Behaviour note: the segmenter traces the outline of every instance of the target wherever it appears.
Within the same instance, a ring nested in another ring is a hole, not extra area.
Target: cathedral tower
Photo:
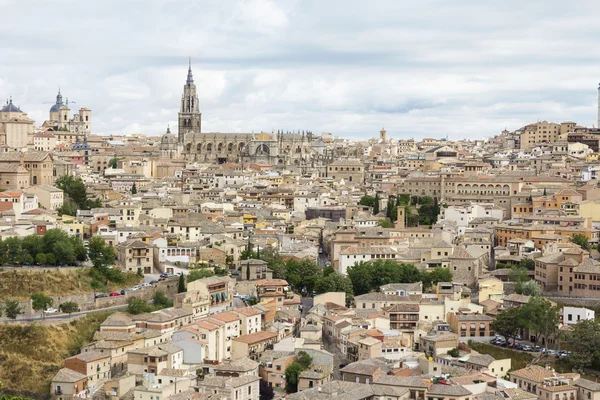
[[[183,144],[185,135],[190,132],[201,133],[201,114],[199,110],[198,98],[195,85],[193,79],[191,67],[191,56],[190,60],[187,78],[181,101],[180,110],[178,117],[178,143]]]

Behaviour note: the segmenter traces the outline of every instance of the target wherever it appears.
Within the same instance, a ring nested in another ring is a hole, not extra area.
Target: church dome
[[[13,104],[12,99],[10,99],[9,103],[4,106],[0,111],[1,112],[22,112],[18,107]]]
[[[172,134],[168,133],[162,136],[161,141],[162,144],[170,144],[175,143],[177,142],[177,138]]]
[[[58,94],[56,98],[56,104],[55,104],[51,107],[50,112],[58,112],[58,111],[63,105],[62,96],[59,89],[59,91]]]

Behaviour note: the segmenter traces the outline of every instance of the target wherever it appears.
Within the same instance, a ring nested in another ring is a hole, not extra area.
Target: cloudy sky
[[[383,125],[393,138],[418,137],[483,138],[539,120],[572,120],[589,127],[597,122],[597,89],[600,78],[600,54],[598,50],[600,1],[505,1],[467,0],[454,1],[360,0],[125,0],[79,1],[0,0],[0,94],[2,101],[9,96],[40,125],[46,119],[59,85],[75,108],[85,106],[93,110],[93,133],[136,133],[159,134],[176,125],[180,97],[187,72],[188,55],[192,56],[194,77],[198,88],[204,131],[238,132],[304,129],[354,138],[375,137]]]

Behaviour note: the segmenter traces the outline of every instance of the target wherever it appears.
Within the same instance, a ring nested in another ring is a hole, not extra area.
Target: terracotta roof
[[[61,368],[56,374],[53,378],[51,382],[64,383],[75,383],[82,380],[87,380],[87,376],[80,373],[72,370],[68,368]]]
[[[262,331],[251,334],[243,335],[233,339],[235,341],[250,344],[256,343],[275,338],[277,337],[277,333],[273,332],[268,332]]]

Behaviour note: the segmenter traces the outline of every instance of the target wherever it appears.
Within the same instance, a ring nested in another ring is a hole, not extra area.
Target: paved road
[[[15,320],[13,320],[6,318],[0,318],[0,322],[4,322],[8,323],[15,322],[33,322],[45,320],[48,321],[64,320],[68,320],[72,319],[92,313],[106,311],[123,309],[127,307],[127,305],[119,305],[105,308],[79,312],[73,313],[71,315],[62,313],[50,314],[46,315],[45,319],[39,314],[33,317],[21,318],[20,317]]]
[[[301,301],[302,305],[302,317],[306,317],[306,316],[310,310],[313,306],[314,302],[314,299],[311,297],[303,297]]]

